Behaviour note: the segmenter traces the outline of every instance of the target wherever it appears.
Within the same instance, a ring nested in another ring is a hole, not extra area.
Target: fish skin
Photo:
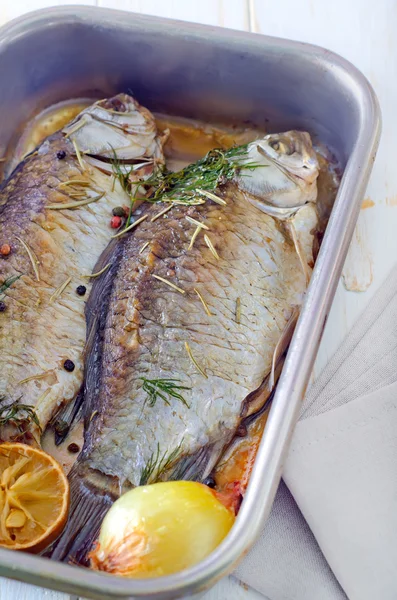
[[[125,235],[117,246],[108,248],[98,267],[113,257],[111,271],[94,284],[87,307],[87,322],[91,342],[87,357],[85,380],[85,439],[84,448],[70,474],[72,501],[69,524],[52,554],[53,558],[84,561],[84,554],[75,539],[84,540],[85,549],[98,533],[101,517],[116,497],[126,490],[140,484],[142,472],[154,456],[165,456],[178,449],[178,456],[160,479],[202,479],[210,473],[241,423],[247,396],[259,387],[271,369],[273,352],[289,318],[302,302],[306,288],[306,279],[294,245],[283,222],[258,209],[257,201],[232,181],[216,191],[228,204],[221,206],[211,200],[196,206],[176,205],[160,219],[150,221],[161,209],[158,205],[141,207],[147,217],[131,235]],[[140,377],[178,379],[181,385],[191,389],[182,392],[188,406],[173,397],[167,405],[159,398],[154,406],[149,405]],[[185,219],[187,215],[203,223],[210,229],[200,233],[192,249],[188,247],[196,226]],[[300,222],[300,234],[313,239],[311,209],[308,230]],[[219,256],[219,260],[214,257],[204,240],[204,233],[208,234]],[[185,345],[186,341],[206,377],[200,373],[189,357]],[[184,295],[152,276],[160,276],[184,290]],[[237,298],[241,300],[241,323],[236,323],[235,314]],[[202,294],[212,314],[208,316],[195,290]],[[311,254],[306,238],[304,248]],[[310,182],[310,194],[313,199],[313,186]],[[145,251],[138,252],[149,241]],[[88,513],[89,523],[83,522]]]
[[[72,136],[68,137],[59,131],[48,138],[20,164],[0,188],[0,242],[10,244],[13,252],[6,258],[0,259],[0,283],[14,275],[22,275],[5,293],[6,312],[0,313],[0,397],[5,405],[18,401],[33,407],[43,430],[61,405],[73,400],[81,387],[83,379],[83,352],[86,340],[84,307],[93,281],[82,276],[90,273],[115,232],[110,226],[113,207],[129,203],[128,196],[115,178],[85,163],[84,172],[76,157]],[[143,114],[142,118],[150,133],[147,140],[151,147],[142,151],[147,159],[152,159],[151,166],[162,157],[160,138],[156,134],[154,118],[129,96],[121,95],[114,97],[129,111]],[[89,185],[78,190],[91,197],[105,193],[99,200],[77,209],[52,210],[47,206],[77,201],[81,198],[68,198],[69,187],[58,187],[60,183],[71,179],[86,179]],[[39,282],[36,277],[26,250],[20,240],[25,241],[38,259]],[[30,423],[25,440],[39,443],[40,431],[34,423]],[[0,439],[6,440],[16,434],[15,427],[0,429]],[[50,303],[51,296],[68,278],[72,279],[61,295]],[[73,372],[67,372],[62,366],[66,359],[72,360],[75,366]],[[88,288],[85,298],[76,294],[77,285],[84,285]],[[45,377],[20,384],[26,378],[44,373]],[[64,159],[56,158],[59,152],[66,154]],[[136,134],[125,134],[127,141]],[[138,157],[134,148],[134,160]],[[80,128],[80,136],[85,128]]]
[[[150,217],[124,242],[104,324],[105,329],[99,393],[94,406],[99,413],[89,434],[91,451],[84,451],[85,462],[91,468],[117,478],[129,485],[139,485],[140,474],[159,444],[162,452],[181,446],[183,454],[193,455],[205,446],[208,450],[208,463],[202,473],[194,473],[195,478],[203,477],[214,465],[224,444],[238,427],[242,403],[248,394],[259,386],[270,369],[273,350],[294,306],[300,305],[306,286],[295,249],[274,219],[252,207],[241,195],[230,189],[222,197],[229,199],[226,208],[209,202],[203,207],[174,207],[163,221],[150,223]],[[173,398],[169,407],[160,400],[150,408],[138,377],[178,379],[191,390],[183,393],[189,408]],[[210,228],[209,235],[220,257],[219,261],[213,257],[201,234],[190,252],[186,251],[195,228],[185,220],[186,215],[203,222]],[[193,355],[208,377],[203,377],[192,363],[183,345],[189,342]],[[155,278],[154,274],[169,280],[185,291],[185,296]],[[213,316],[208,317],[193,288],[202,294]],[[241,299],[241,324],[236,324],[235,315],[237,297]],[[147,240],[150,246],[140,256],[138,251]],[[149,215],[155,214],[158,208],[149,208]],[[86,399],[93,392],[86,387]],[[283,268],[282,280],[276,273]],[[92,367],[88,356],[87,373]],[[268,245],[262,248],[263,236]]]

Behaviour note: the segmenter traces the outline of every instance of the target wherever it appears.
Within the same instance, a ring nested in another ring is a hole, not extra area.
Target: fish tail
[[[88,480],[86,476],[87,472],[83,464],[76,463],[69,474],[71,502],[68,521],[61,535],[51,547],[46,551],[45,555],[55,560],[88,566],[88,555],[98,537],[101,524],[105,515],[115,500],[113,496]]]

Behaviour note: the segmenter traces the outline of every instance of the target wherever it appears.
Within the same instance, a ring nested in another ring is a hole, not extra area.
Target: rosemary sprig
[[[71,202],[62,204],[60,203],[47,205],[46,209],[57,210],[74,209],[91,203],[96,202],[101,199],[102,199],[105,194],[106,193],[102,193],[95,196],[89,197],[79,201]]]
[[[186,386],[178,385],[178,383],[181,383],[180,380],[171,378],[157,379],[148,379],[142,376],[139,380],[143,381],[143,390],[148,394],[148,403],[150,407],[154,406],[158,398],[160,398],[168,405],[170,405],[170,398],[175,398],[181,401],[186,407],[191,408],[183,396],[178,390],[191,390],[191,388]]]
[[[113,159],[111,159],[111,162],[114,178],[118,180],[123,190],[129,195],[131,191],[131,183],[129,178],[131,173],[133,169],[132,165],[128,170],[128,166],[126,165],[122,169],[122,164],[116,153],[115,148],[111,147],[113,154]]]
[[[95,273],[89,274],[82,274],[82,277],[89,278],[94,278],[98,277],[106,271],[108,270],[108,269],[111,265],[111,263],[108,263],[99,271]]]
[[[33,406],[24,404],[17,400],[6,406],[0,406],[0,426],[3,426],[11,422],[17,426],[20,431],[24,433],[23,426],[30,422],[35,423],[41,432],[41,428],[39,420]],[[1,396],[0,403],[4,402],[5,398]]]
[[[26,252],[27,253],[37,280],[39,283],[40,279],[38,268],[39,263],[40,264],[37,258],[27,243],[19,237],[15,236],[21,243],[23,246]]]
[[[142,469],[140,477],[139,485],[144,485],[157,482],[177,459],[180,456],[183,439],[180,444],[172,451],[168,453],[165,451],[161,456],[159,443],[157,443],[157,450],[151,456],[144,468]]]
[[[232,179],[242,168],[251,170],[263,166],[259,164],[244,162],[248,155],[248,144],[226,149],[212,149],[205,157],[177,172],[158,169],[153,175],[142,183],[144,187],[154,188],[148,199],[152,201],[172,202],[176,204],[187,204],[192,205],[203,204],[206,196],[214,200],[212,192],[220,185]],[[226,203],[217,196],[216,200],[220,203]]]
[[[168,280],[162,277],[155,274],[152,274],[153,277],[179,292],[179,293],[183,294],[187,293],[183,289],[177,286]]]
[[[0,286],[0,297],[2,297],[5,295],[5,291],[13,285],[22,275],[23,274],[19,274],[19,275],[8,277]]]
[[[204,377],[208,379],[208,376],[202,367],[200,367],[200,366],[194,357],[191,350],[189,343],[186,340],[185,343],[185,347],[189,357],[192,362],[197,369]]]
[[[131,174],[135,167],[131,165],[129,169],[127,165],[123,165],[124,169],[122,168],[122,164],[116,153],[115,149],[111,146],[112,151],[114,156],[111,162],[114,178],[114,183],[117,179],[119,182],[121,187],[129,197],[130,203],[129,211],[125,225],[125,229],[127,229],[131,222],[131,217],[134,205],[136,198],[132,191],[132,184],[130,178]]]

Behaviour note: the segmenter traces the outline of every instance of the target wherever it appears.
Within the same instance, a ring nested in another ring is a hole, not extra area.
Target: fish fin
[[[208,475],[210,474],[219,459],[224,447],[224,441],[221,443],[208,444],[204,446],[194,454],[188,455],[181,458],[167,476],[167,480],[196,480],[200,481]]]
[[[84,396],[82,388],[74,400],[61,407],[51,420],[51,426],[54,431],[55,444],[58,446],[65,440],[69,433],[71,427],[74,422],[78,422],[82,416],[82,408]]]
[[[273,354],[271,370],[268,383],[268,388],[270,391],[273,390],[275,383],[275,372],[276,366],[282,356],[286,351],[291,340],[295,327],[299,314],[299,310],[296,306],[293,310],[292,314],[285,326],[278,341]]]
[[[290,234],[297,254],[302,267],[302,269],[306,279],[306,286],[310,283],[311,271],[307,262],[303,248],[301,243],[299,239],[294,225],[291,219],[286,222],[287,228]]]
[[[106,321],[113,284],[119,261],[124,243],[123,239],[114,239],[107,246],[94,267],[94,272],[98,272],[110,263],[110,267],[101,275],[95,279],[85,308],[87,331],[87,337],[84,351],[85,363],[84,398],[83,412],[86,430],[89,425],[95,406],[99,386],[102,345],[103,333]]]
[[[69,474],[71,502],[68,521],[61,535],[45,553],[45,555],[55,560],[88,566],[87,556],[98,537],[103,518],[116,498],[109,493],[104,492],[101,488],[91,484],[87,479],[84,467],[81,463],[76,463]]]
[[[240,413],[241,421],[240,427],[242,432],[244,431],[244,424],[246,423],[250,416],[257,414],[267,402],[272,391],[269,388],[269,381],[272,374],[271,371],[258,388],[249,394],[245,399],[242,405],[242,408]],[[273,376],[274,382],[273,391],[281,373],[284,362],[284,355],[282,355],[279,360],[276,361]],[[238,437],[239,433],[237,433]]]

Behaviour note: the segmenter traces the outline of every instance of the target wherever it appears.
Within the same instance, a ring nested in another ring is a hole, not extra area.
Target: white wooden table
[[[395,80],[397,69],[397,0],[379,0],[375,3],[369,0],[280,0],[276,2],[272,0],[87,0],[80,2],[72,0],[0,0],[0,24],[34,9],[48,7],[55,4],[86,4],[115,8],[233,28],[242,29],[319,44],[337,52],[350,60],[364,72],[374,86],[380,100],[383,116],[383,135],[377,159],[339,287],[320,350],[314,374],[319,373],[395,262],[397,250],[397,161],[395,157],[397,144],[397,87]],[[0,600],[70,600],[67,595],[0,579]],[[263,597],[232,578],[226,578],[205,596],[206,600],[258,600]]]

